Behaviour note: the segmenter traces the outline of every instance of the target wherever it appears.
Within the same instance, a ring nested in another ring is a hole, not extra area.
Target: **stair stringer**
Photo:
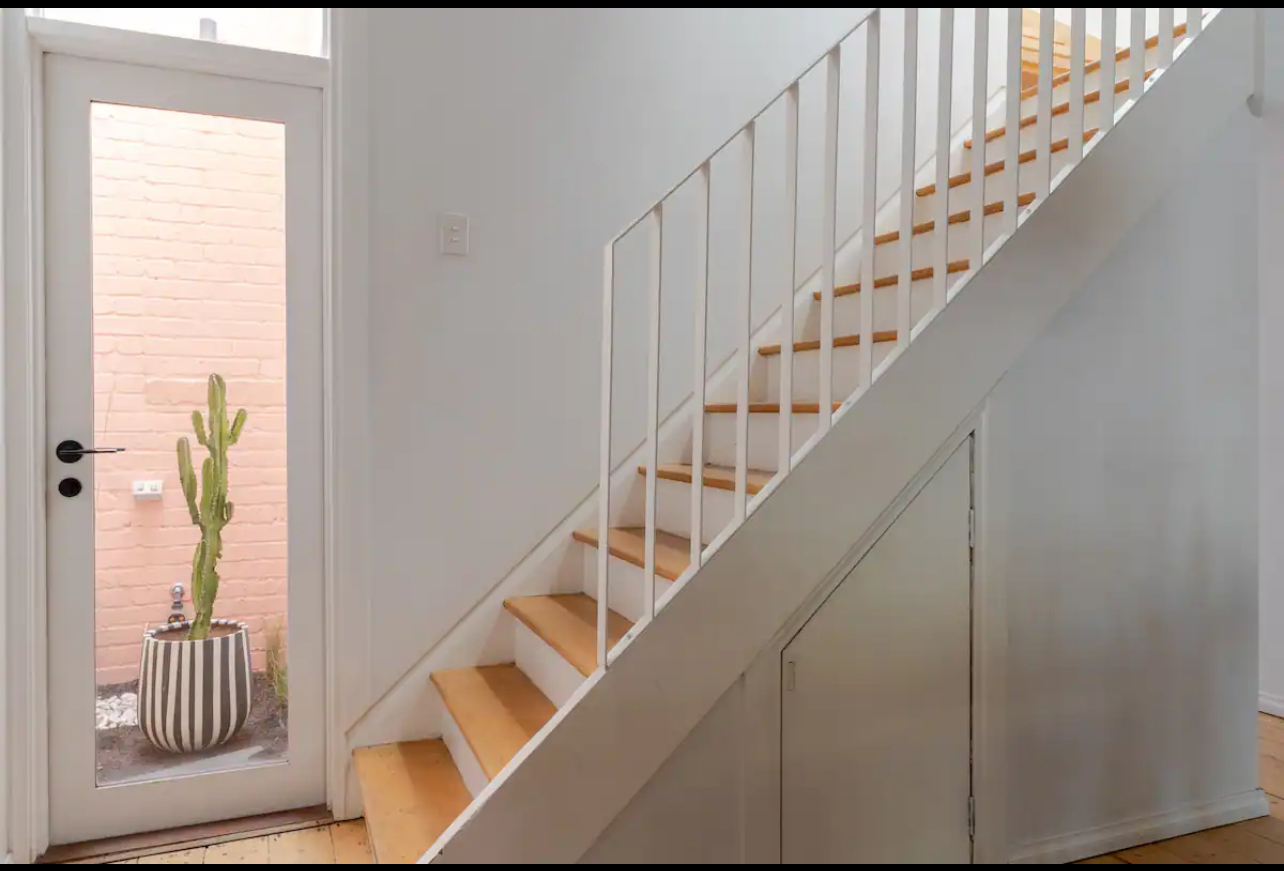
[[[596,486],[542,539],[345,730],[345,740],[350,749],[440,736],[444,708],[429,682],[432,671],[508,662],[514,658],[512,618],[502,613],[502,602],[510,597],[588,591],[593,595],[594,583],[585,584],[583,547],[569,538],[574,530],[597,525],[597,491]],[[641,526],[645,503],[645,488],[635,469],[645,461],[646,447],[643,441],[612,470],[611,525]],[[662,459],[690,457],[692,398],[688,396],[666,415],[659,428],[659,454]],[[706,401],[735,401],[737,354],[732,350],[720,359],[709,361],[711,372],[706,379]],[[864,241],[861,226],[850,231],[836,249],[837,283],[858,281]],[[796,339],[802,335],[814,306],[812,295],[821,289],[821,271],[818,265],[798,281],[793,297]],[[754,348],[782,340],[782,305],[777,305],[756,319],[749,344]],[[875,222],[876,233],[899,227],[899,186],[886,194],[879,205]],[[956,122],[951,133],[948,160],[953,164],[968,154],[963,143],[973,133],[970,115]],[[987,127],[1000,123],[1006,90],[999,84],[987,101]],[[915,171],[915,188],[935,180],[935,154],[926,157]],[[752,355],[751,376],[758,385],[766,376],[766,363],[756,354]],[[349,807],[360,807],[361,797],[350,777]],[[954,287],[963,276],[950,276],[949,287]],[[595,551],[587,552],[595,564]]]
[[[575,862],[810,595],[1028,347],[1135,223],[1161,196],[1252,91],[1252,9],[1225,9],[1208,21],[1202,37],[1147,89],[1147,98],[1121,109],[1115,131],[1093,143],[1081,165],[1027,215],[1018,244],[1002,245],[987,264],[860,401],[844,410],[831,432],[644,630],[623,644],[609,672],[597,672],[439,840],[420,862]]]

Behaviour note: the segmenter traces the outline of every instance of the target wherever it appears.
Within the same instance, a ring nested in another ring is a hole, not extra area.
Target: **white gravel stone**
[[[125,693],[104,699],[98,699],[96,705],[96,729],[101,730],[137,725],[137,694],[130,692]]]

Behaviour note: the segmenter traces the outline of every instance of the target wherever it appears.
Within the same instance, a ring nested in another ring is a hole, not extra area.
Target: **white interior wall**
[[[376,699],[594,488],[597,447],[602,245],[864,15],[864,9],[382,9],[369,13],[371,440],[373,502],[369,670]],[[615,415],[617,457],[641,438],[644,424],[645,316],[638,273],[627,270],[634,239],[621,244],[615,389],[635,401]],[[665,268],[663,405],[672,408],[690,384],[690,251],[679,203],[669,214]],[[802,169],[799,276],[806,274],[818,227],[819,112],[822,81],[807,81],[803,96],[803,148],[816,157]],[[738,265],[735,234],[718,234],[711,247],[710,360],[730,349]],[[759,131],[756,229],[769,240],[781,213],[768,194],[783,185],[783,145],[767,118]],[[754,264],[754,320],[764,319],[782,293],[787,267],[781,244],[764,246]],[[436,220],[441,212],[463,212],[472,218],[471,255],[445,258],[436,252]],[[955,114],[963,120],[970,98],[971,10],[957,11]],[[845,142],[858,132],[862,47],[845,50]],[[714,171],[715,215],[735,207],[734,155]],[[882,67],[889,82],[898,63],[898,12],[885,18]],[[854,217],[849,181],[859,177],[857,154],[844,157],[840,238]],[[926,75],[920,88],[920,120],[934,119],[934,77]],[[923,15],[922,64],[934,64],[935,19]],[[879,121],[886,143],[899,141],[899,114]],[[995,14],[991,42],[1000,47],[1005,17]],[[891,195],[893,182],[879,182],[879,198]],[[894,163],[879,172],[894,180]]]
[[[10,786],[7,763],[8,747],[8,717],[7,688],[10,684],[7,669],[7,600],[8,596],[6,562],[4,558],[7,525],[5,499],[0,498],[0,681],[3,685],[0,689],[0,862],[4,862],[11,849],[8,834],[8,793]],[[6,101],[6,70],[4,59],[8,21],[4,15],[0,14],[0,118],[4,118]],[[0,397],[0,495],[6,492],[5,482],[6,452],[5,402]],[[4,305],[0,304],[0,388],[5,384],[5,326]],[[6,253],[3,246],[4,233],[0,229],[0,276],[5,274]],[[4,202],[4,173],[0,171],[0,202]],[[0,136],[0,166],[3,166],[6,148]]]
[[[1284,248],[1278,242],[1284,235],[1284,10],[1266,9],[1266,97],[1259,150],[1260,243],[1258,252],[1260,273],[1261,428],[1260,549],[1261,570],[1260,611],[1261,709],[1284,717],[1284,536],[1280,535],[1284,525],[1284,346],[1278,338],[1284,326],[1284,295],[1279,294],[1284,268]]]
[[[1241,111],[1210,147],[1192,175],[1134,227],[1113,255],[1002,380],[985,404],[981,468],[983,581],[1007,599],[1007,636],[1006,725],[1006,840],[1010,857],[1067,859],[1066,850],[1089,856],[1111,836],[1142,841],[1229,821],[1256,805],[1257,351],[1256,236],[1243,231],[1256,222],[1253,122]],[[779,845],[759,833],[779,827],[770,796],[779,789],[758,739],[776,715],[778,694],[749,692],[746,687],[777,686],[778,656],[767,650],[586,853],[584,862],[695,861],[708,856],[777,862]],[[739,826],[723,818],[706,834],[705,808],[741,808]],[[1192,353],[1192,336],[1207,353]]]

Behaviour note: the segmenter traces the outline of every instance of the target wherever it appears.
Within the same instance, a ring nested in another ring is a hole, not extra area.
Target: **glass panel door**
[[[320,319],[320,96],[314,90],[50,55],[46,60],[46,225],[49,519],[51,837],[55,843],[150,830],[324,802],[321,548]]]

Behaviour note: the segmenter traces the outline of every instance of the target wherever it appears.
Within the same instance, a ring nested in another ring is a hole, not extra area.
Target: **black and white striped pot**
[[[248,626],[240,621],[215,619],[210,625],[234,628],[230,634],[199,641],[185,640],[191,622],[176,623],[146,631],[143,640],[138,697],[138,722],[148,740],[159,749],[176,753],[198,752],[229,741],[244,726],[251,709],[251,677]]]

